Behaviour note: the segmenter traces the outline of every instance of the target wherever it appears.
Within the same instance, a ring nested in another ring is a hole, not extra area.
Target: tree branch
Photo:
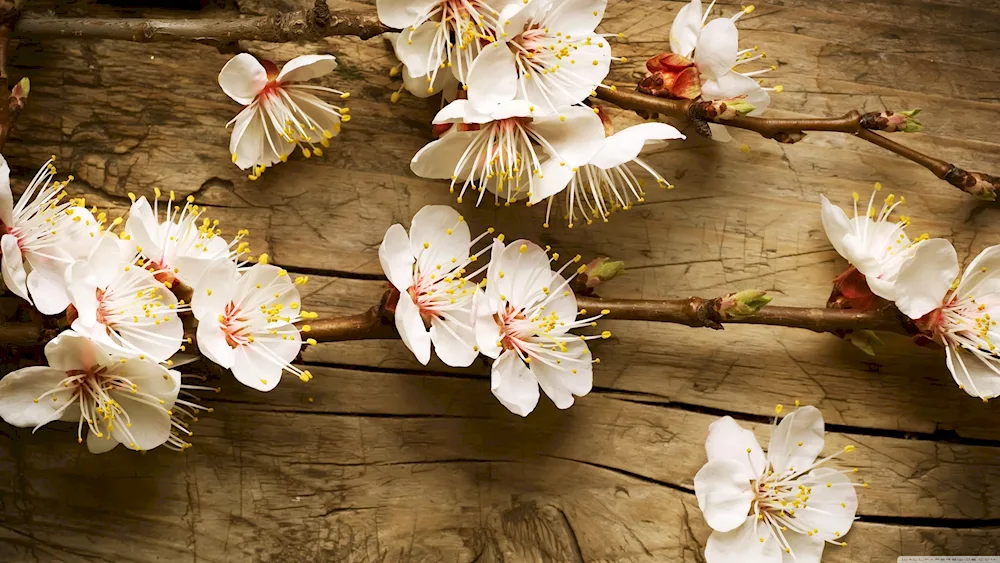
[[[894,131],[893,126],[881,112],[860,113],[854,110],[841,117],[828,118],[778,119],[726,115],[724,104],[664,98],[638,92],[607,88],[598,88],[596,97],[625,109],[648,114],[659,114],[690,121],[696,124],[710,122],[755,132],[764,137],[788,144],[799,142],[808,131],[840,132],[853,135],[923,166],[942,179],[965,192],[983,199],[996,200],[1000,184],[1000,178],[985,173],[969,172],[945,161],[924,154],[877,134],[873,130]]]
[[[16,120],[24,106],[25,98],[27,94],[26,88],[27,82],[23,81],[16,86],[12,93],[9,89],[9,76],[7,67],[12,30],[20,17],[24,0],[0,0],[0,95],[6,96],[6,100],[0,100],[0,150],[4,146]]]
[[[36,15],[29,15],[20,20],[14,28],[16,36],[36,38],[49,37],[66,37],[96,39],[111,39],[147,42],[200,40],[214,40],[224,42],[251,40],[274,42],[309,41],[331,36],[357,36],[363,39],[368,39],[392,30],[380,22],[375,12],[330,11],[324,0],[320,0],[313,8],[276,15],[244,17],[237,16],[183,19],[139,19],[61,18]]]

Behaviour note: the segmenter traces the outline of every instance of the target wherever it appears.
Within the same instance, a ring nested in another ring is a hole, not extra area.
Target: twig
[[[577,297],[578,306],[591,312],[606,310],[605,319],[661,322],[719,329],[729,323],[765,325],[807,329],[817,332],[832,332],[846,330],[876,330],[910,335],[919,332],[893,308],[861,312],[839,309],[766,306],[753,314],[738,316],[727,311],[722,297],[707,299],[696,297],[673,300],[626,300]],[[397,339],[398,335],[390,315],[386,310],[386,296],[381,303],[360,314],[330,317],[299,323],[300,329],[308,324],[310,330],[302,335],[320,342],[386,339]],[[48,333],[32,323],[0,323],[0,343],[28,346],[42,343]],[[195,331],[189,326],[186,332],[192,337]]]
[[[9,46],[12,30],[20,17],[24,0],[0,0],[0,95],[6,96],[6,100],[0,100],[0,150],[4,146],[16,120],[24,106],[24,97],[27,92],[10,93],[9,86],[9,78],[7,66],[9,51]],[[14,88],[24,88],[21,84]]]
[[[276,15],[244,17],[239,16],[183,19],[139,19],[62,18],[28,14],[14,26],[15,35],[34,38],[45,37],[69,37],[95,39],[113,39],[146,42],[201,40],[214,40],[224,42],[251,40],[274,42],[305,41],[315,40],[330,36],[357,36],[365,40],[391,30],[380,22],[374,12],[362,13],[351,11],[330,11],[325,0],[319,0],[313,8]]]
[[[607,88],[598,88],[597,98],[614,104],[622,108],[650,114],[660,114],[697,123],[711,122],[755,132],[764,137],[788,144],[798,142],[809,131],[837,132],[850,134],[883,148],[925,167],[939,178],[972,195],[989,200],[995,200],[1000,189],[1000,178],[985,173],[969,172],[945,161],[924,154],[877,134],[873,130],[892,130],[880,112],[861,113],[853,111],[837,118],[772,119],[740,116],[730,117],[721,114],[716,104],[688,100],[668,99],[638,92]]]

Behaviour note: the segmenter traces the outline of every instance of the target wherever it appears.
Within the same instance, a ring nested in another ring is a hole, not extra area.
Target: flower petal
[[[600,119],[590,108],[574,106],[562,109],[561,114],[535,118],[530,128],[550,144],[555,153],[550,156],[571,167],[588,163],[603,146],[605,141],[604,126]]]
[[[410,71],[415,76],[427,76],[433,68],[437,66],[437,55],[443,56],[445,45],[443,41],[435,45],[435,40],[439,30],[439,23],[427,21],[423,23],[414,30],[408,28],[400,33],[394,45],[396,54],[399,59]]]
[[[403,342],[421,364],[427,365],[430,359],[431,341],[429,333],[421,317],[419,309],[410,296],[409,292],[401,292],[394,315],[396,328]]]
[[[180,390],[180,381],[173,376],[180,374],[166,368],[159,364],[150,360],[140,360],[136,358],[126,358],[125,362],[115,366],[115,371],[124,375],[135,385],[137,391],[151,395],[164,401],[163,408],[168,409],[172,407]]]
[[[247,53],[241,53],[229,60],[219,74],[219,83],[225,93],[238,103],[245,105],[249,105],[267,84],[267,72],[263,66],[254,56]]]
[[[112,450],[119,445],[119,442],[112,437],[110,433],[105,433],[100,437],[92,431],[88,431],[87,442],[88,451],[93,454],[98,454],[105,453]]]
[[[812,406],[806,406],[797,409],[784,417],[777,426],[770,439],[767,457],[776,473],[781,474],[790,470],[803,471],[813,464],[825,445],[825,427],[822,415],[818,409]]]
[[[294,360],[301,348],[300,332],[292,325],[287,325],[277,330],[277,334],[270,338],[257,337],[253,343],[237,347],[232,372],[238,381],[251,388],[264,392],[274,389],[280,382],[285,367]]]
[[[336,58],[332,55],[305,55],[296,57],[288,62],[283,66],[276,79],[277,83],[302,82],[308,81],[323,76],[332,72],[337,68]]]
[[[10,185],[10,169],[5,159],[0,154],[0,223],[4,224],[9,226],[13,224],[13,211],[14,205],[13,200],[13,196]]]
[[[32,366],[9,373],[0,382],[0,417],[9,424],[18,427],[37,427],[60,418],[60,409],[64,407],[73,395],[72,391],[63,388],[61,384],[66,375],[64,371],[43,366]],[[39,399],[43,394],[55,389],[55,393]]]
[[[811,537],[805,534],[793,533],[785,533],[784,536],[789,545],[791,552],[782,552],[782,563],[820,563],[826,542],[817,538],[815,535]]]
[[[199,321],[210,322],[215,321],[219,315],[223,313],[225,308],[232,300],[238,276],[236,264],[228,260],[223,260],[214,264],[205,271],[194,290],[191,302],[192,313]]]
[[[961,298],[970,296],[1000,293],[1000,245],[985,248],[966,268],[956,293]]]
[[[912,319],[918,319],[929,312],[941,306],[944,298],[959,274],[959,267],[957,254],[950,242],[944,239],[932,239],[919,242],[912,248],[910,257],[903,261],[895,282],[895,303],[898,309]]]
[[[698,471],[694,478],[695,493],[700,507],[709,526],[718,531],[727,532],[735,529],[742,525],[750,509],[754,496],[750,480],[746,479],[744,465],[731,459],[717,459],[709,462]]]
[[[701,0],[693,0],[684,5],[676,15],[671,26],[669,38],[671,51],[686,58],[690,58],[695,49],[702,26],[702,9]]]
[[[430,337],[437,355],[446,365],[453,367],[469,367],[479,355],[476,342],[476,334],[473,324],[473,316],[470,300],[468,309],[457,309],[449,311],[447,318],[433,318],[431,322]],[[466,282],[466,288],[481,292],[473,282]]]
[[[705,559],[707,563],[782,563],[782,550],[776,540],[772,537],[766,526],[761,523],[758,527],[755,515],[748,515],[741,526],[729,532],[714,531],[710,536],[705,549]],[[807,561],[799,563],[814,563]]]
[[[376,0],[376,7],[379,20],[387,26],[399,29],[405,29],[422,20],[440,0]]]
[[[123,421],[118,421],[111,429],[112,440],[121,443],[131,450],[148,451],[161,445],[169,438],[171,426],[170,416],[162,405],[152,405],[135,399],[131,393],[118,391],[111,394],[128,416],[128,425]]]
[[[834,248],[841,256],[850,261],[844,242],[845,237],[852,232],[852,225],[851,221],[843,210],[838,206],[834,205],[827,199],[825,195],[821,195],[821,219],[827,236]]]
[[[398,223],[389,227],[379,248],[378,255],[383,272],[397,290],[404,292],[413,284],[413,266],[415,259],[411,251],[409,238],[404,227]]]
[[[602,147],[589,163],[603,169],[613,168],[633,160],[638,157],[643,148],[647,143],[671,139],[682,139],[686,137],[672,126],[662,123],[648,122],[629,127],[606,138]]]
[[[197,327],[196,337],[199,351],[210,360],[220,366],[226,368],[232,368],[236,360],[236,353],[234,349],[227,341],[225,332],[217,322],[205,321],[207,322],[200,322]]]
[[[66,292],[65,277],[57,277],[45,270],[35,269],[28,274],[26,280],[28,289],[39,312],[45,315],[58,315],[65,311],[70,302]]]
[[[762,474],[766,464],[766,458],[752,431],[742,428],[730,415],[717,420],[710,425],[705,447],[709,461],[721,459],[728,459],[740,463],[744,469],[743,477],[748,480],[757,478]]]
[[[592,363],[592,357],[588,347],[585,342],[577,340],[567,343],[567,351],[561,354],[562,364],[554,365],[535,357],[530,364],[530,370],[537,380],[539,386],[558,408],[566,409],[574,404],[574,395],[580,397],[587,395],[591,391],[593,383]]]
[[[544,298],[543,288],[548,286],[552,279],[549,257],[541,247],[530,241],[521,239],[513,242],[505,248],[500,257],[497,279],[489,279],[486,285],[496,284],[503,297],[517,308],[527,307],[533,303]]]
[[[998,360],[992,357],[985,357],[979,353],[949,344],[946,348],[946,364],[957,384],[970,395],[985,399],[994,398],[1000,395],[1000,371],[997,364]]]
[[[720,76],[703,80],[701,87],[702,99],[707,100],[723,100],[741,98],[755,107],[749,115],[758,115],[768,108],[770,101],[770,96],[757,81],[734,71],[729,71]]]
[[[13,293],[31,303],[27,285],[27,274],[24,267],[22,254],[16,238],[10,234],[0,236],[0,268],[5,286]]]
[[[419,150],[410,162],[411,169],[417,176],[434,179],[450,179],[454,177],[462,177],[463,170],[457,169],[463,155],[478,135],[479,131],[457,131],[429,143]]]
[[[496,398],[509,410],[513,413],[523,417],[531,413],[539,401],[539,388],[534,375],[514,352],[507,350],[493,364],[491,372],[491,390]]]
[[[600,36],[594,35],[590,44],[583,44],[573,51],[571,78],[558,73],[548,73],[534,72],[522,75],[517,80],[516,87],[520,97],[530,102],[545,114],[561,112],[563,107],[580,103],[592,94],[607,76],[610,70],[611,56],[610,44]],[[564,59],[557,58],[554,53],[542,52],[540,64],[558,65],[565,64]]]
[[[75,370],[85,370],[97,366],[105,366],[111,364],[112,359],[108,352],[98,344],[85,336],[71,330],[66,330],[45,345],[44,352],[49,366],[64,373]]]
[[[494,318],[495,311],[491,306],[484,292],[478,291],[473,299],[473,305],[476,315],[474,327],[476,336],[476,343],[481,353],[491,358],[497,358],[503,350],[498,344],[501,338],[501,328]]]
[[[795,520],[806,529],[814,532],[812,537],[824,541],[837,541],[850,530],[854,522],[858,506],[856,488],[849,478],[842,472],[828,467],[820,467],[797,479],[796,484],[809,488],[808,501],[795,512]]]
[[[552,30],[557,30],[566,35],[584,35],[593,33],[596,28],[603,18],[607,4],[607,0],[565,0],[556,5],[545,17],[544,23],[551,23]]]
[[[443,275],[452,271],[460,261],[464,261],[469,257],[471,236],[468,224],[453,207],[442,205],[428,205],[420,209],[413,217],[410,228],[410,251],[413,256],[418,256],[417,262],[419,271],[428,272],[438,267]]]
[[[533,205],[557,194],[566,189],[570,182],[576,174],[571,166],[561,165],[558,159],[549,158],[543,162],[540,168],[540,174],[534,177],[530,190],[529,202]]]
[[[717,79],[730,71],[736,62],[738,47],[738,31],[734,22],[729,18],[718,18],[705,25],[700,34],[694,54],[694,61],[703,77],[707,79]]]
[[[515,58],[506,42],[496,41],[483,48],[471,66],[468,75],[468,100],[475,110],[482,113],[489,113],[500,103],[512,100],[517,93],[518,73],[515,64]]]

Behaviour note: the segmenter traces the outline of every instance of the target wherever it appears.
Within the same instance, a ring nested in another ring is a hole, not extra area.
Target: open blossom
[[[177,397],[180,391],[188,386],[182,384],[180,373],[163,367],[151,359],[123,356],[74,331],[65,331],[44,346],[48,366],[35,366],[14,371],[0,380],[0,416],[12,426],[37,428],[56,420],[76,422],[78,442],[86,440],[89,451],[100,454],[113,449],[120,443],[133,450],[149,450],[165,444],[176,450],[189,446],[182,436],[190,433],[179,415],[191,416],[203,407]]]
[[[499,236],[493,243],[491,260],[487,273],[485,294],[477,298],[476,336],[480,351],[494,360],[491,372],[491,389],[500,402],[512,412],[525,417],[537,406],[540,387],[559,409],[567,409],[574,403],[574,396],[580,397],[590,392],[593,380],[592,363],[600,361],[593,359],[586,340],[610,337],[610,332],[592,336],[573,335],[570,330],[594,325],[601,315],[579,319],[576,298],[569,284],[573,277],[586,267],[582,266],[567,280],[561,273],[569,266],[579,261],[579,256],[568,262],[558,272],[551,271],[550,260],[558,260],[558,253],[551,257],[541,248],[529,241],[518,240],[505,247]]]
[[[337,67],[335,57],[328,55],[308,55],[297,57],[286,63],[280,71],[274,63],[266,60],[259,60],[247,53],[241,53],[230,60],[220,72],[219,82],[224,92],[237,102],[246,106],[228,125],[234,125],[230,146],[233,162],[242,169],[252,169],[249,179],[256,179],[268,167],[279,162],[284,162],[297,146],[308,159],[312,154],[323,155],[322,147],[329,147],[329,140],[340,133],[341,122],[349,121],[348,109],[327,103],[313,92],[334,94],[346,99],[350,94],[331,88],[301,83],[329,74]]]
[[[580,103],[597,88],[608,74],[612,60],[610,46],[603,36],[593,32],[603,17],[607,0],[531,0],[521,5],[515,2],[513,9],[505,10],[501,32],[496,41],[484,47],[470,69],[467,82],[469,99],[477,111],[486,113],[495,105],[515,99],[528,101],[545,113],[557,113],[562,107]]]
[[[500,12],[512,0],[497,0],[489,2],[477,0],[377,0],[376,5],[380,21],[388,26],[403,30],[390,38],[397,57],[403,64],[404,85],[416,96],[426,97],[445,89],[454,89],[459,82],[465,83],[472,63],[480,53],[482,46],[494,40],[498,35]]]
[[[66,272],[67,290],[77,318],[71,323],[74,330],[118,352],[164,363],[181,348],[183,337],[183,325],[177,313],[188,310],[165,285],[155,278],[164,272],[144,268],[131,246],[111,235],[102,236],[89,258],[72,263]]]
[[[474,296],[483,292],[471,279],[481,272],[468,273],[465,268],[489,249],[473,254],[471,248],[493,230],[491,229],[472,241],[468,225],[456,211],[446,206],[424,206],[412,219],[409,236],[403,226],[396,223],[388,229],[379,250],[379,257],[383,270],[400,295],[394,314],[396,327],[404,343],[423,365],[429,362],[432,342],[442,362],[454,367],[470,366],[478,355],[473,325],[474,317],[473,308]]]
[[[147,268],[162,272],[158,277],[160,281],[171,283],[175,279],[194,288],[206,269],[218,260],[238,260],[240,256],[248,252],[248,243],[241,241],[249,232],[240,230],[230,242],[223,239],[218,230],[218,221],[200,220],[202,209],[193,204],[194,198],[189,195],[183,207],[174,204],[174,195],[172,190],[166,207],[164,221],[159,220],[159,189],[156,193],[157,198],[151,207],[145,196],[138,199],[130,193],[133,202],[125,226],[125,234],[138,248],[141,255],[149,260]]]
[[[510,202],[521,194],[530,196],[537,189],[550,193],[559,192],[564,186],[548,186],[553,182],[567,182],[568,178],[542,174],[543,163],[551,158],[557,166],[570,168],[586,164],[604,144],[604,130],[600,119],[589,107],[566,107],[558,114],[536,117],[534,105],[520,100],[501,103],[485,114],[474,109],[468,100],[456,100],[441,110],[434,119],[435,123],[475,124],[477,129],[452,132],[426,145],[411,160],[411,169],[419,176],[427,178],[451,179],[451,191],[460,184],[459,203],[469,187],[481,190],[477,202],[481,202],[486,190],[497,193],[497,202],[503,193]]]
[[[206,271],[195,290],[192,300],[192,311],[198,320],[197,341],[200,352],[213,362],[232,371],[237,380],[250,387],[262,391],[270,391],[276,387],[285,371],[294,374],[305,382],[312,378],[310,373],[291,364],[299,353],[302,343],[299,329],[294,323],[318,316],[302,310],[297,286],[306,283],[304,276],[292,281],[286,271],[267,263],[267,255],[262,255],[259,262],[240,274],[235,264],[228,261],[215,264]],[[301,328],[304,333],[310,330],[307,324]],[[314,344],[315,340],[309,339],[308,344]]]
[[[681,139],[686,138],[678,130],[667,124],[649,122],[630,127],[606,137],[603,145],[587,164],[576,167],[558,166],[557,162],[551,159],[542,164],[542,175],[552,177],[554,181],[545,183],[533,190],[528,201],[532,206],[548,198],[548,204],[544,226],[548,228],[555,195],[565,190],[566,216],[570,229],[576,224],[579,215],[588,225],[595,217],[607,222],[609,214],[618,209],[630,209],[635,202],[643,202],[645,197],[644,182],[636,174],[635,167],[651,176],[661,188],[672,187],[667,180],[639,157],[640,152],[647,145],[670,139]],[[549,191],[564,186],[557,192]]]
[[[54,315],[63,312],[69,304],[64,277],[66,268],[76,260],[86,257],[100,233],[99,224],[81,200],[62,201],[66,195],[63,190],[70,180],[63,182],[54,181],[55,168],[50,159],[36,174],[15,206],[9,180],[10,170],[6,161],[0,156],[0,271],[5,285],[10,291],[31,303],[43,314]]]
[[[947,365],[958,385],[969,394],[986,400],[1000,395],[1000,356],[997,351],[1000,335],[996,319],[1000,319],[1000,246],[989,247],[981,252],[969,265],[956,284],[959,268],[957,255],[953,247],[945,242],[941,245],[919,245],[900,268],[896,282],[897,306],[904,314],[916,320],[918,326],[945,347]]]
[[[711,424],[706,445],[708,462],[694,478],[696,496],[707,523],[714,531],[706,544],[705,557],[707,563],[819,563],[826,543],[844,546],[843,537],[853,525],[858,504],[855,485],[842,471],[826,466],[827,462],[855,448],[849,446],[828,457],[817,459],[825,445],[824,424],[821,413],[815,407],[805,406],[787,415],[773,428],[766,456],[751,431],[742,428],[730,417],[724,417]],[[776,410],[779,415],[783,408],[779,405]]]
[[[859,195],[854,192],[854,217],[850,218],[842,209],[832,204],[825,196],[821,196],[822,206],[822,220],[827,236],[837,252],[849,262],[851,266],[863,275],[871,292],[880,297],[893,301],[899,301],[896,305],[906,309],[909,296],[896,294],[895,283],[902,263],[916,247],[927,245],[937,249],[951,244],[942,239],[927,240],[928,236],[922,235],[912,242],[905,233],[905,229],[910,223],[909,217],[901,216],[897,221],[891,214],[906,201],[902,197],[897,200],[893,194],[888,195],[880,208],[874,207],[876,194],[881,190],[881,185],[877,183],[864,213],[859,215],[858,209]],[[845,283],[853,272],[849,270],[837,280]]]

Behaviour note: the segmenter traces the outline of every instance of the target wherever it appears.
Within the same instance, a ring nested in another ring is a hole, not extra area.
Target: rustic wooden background
[[[872,488],[860,492],[860,520],[847,538],[850,547],[827,549],[826,562],[894,561],[897,555],[1000,555],[1000,406],[970,398],[951,381],[941,353],[890,335],[874,360],[836,337],[789,329],[739,326],[720,331],[643,323],[606,322],[616,337],[598,345],[594,392],[560,413],[545,399],[527,420],[509,414],[490,394],[485,364],[468,370],[418,365],[399,341],[327,344],[308,350],[304,361],[317,377],[308,385],[291,378],[266,396],[224,378],[224,391],[195,429],[195,447],[182,455],[162,449],[143,455],[122,450],[92,457],[67,425],[32,433],[0,425],[0,561],[385,562],[699,562],[709,533],[691,492],[709,422],[727,413],[761,430],[777,402],[817,404],[830,424],[829,451],[857,443],[853,459]],[[242,49],[281,62],[301,53],[330,52],[342,65],[326,82],[352,91],[352,119],[324,158],[294,158],[252,183],[229,162],[227,122],[238,109],[217,86],[216,75],[229,56],[210,45],[67,40],[19,42],[11,74],[31,77],[31,98],[5,153],[20,183],[53,153],[62,172],[76,175],[71,191],[102,207],[124,210],[128,191],[150,195],[154,186],[196,196],[227,228],[250,228],[254,249],[290,270],[312,275],[304,301],[323,313],[358,313],[376,301],[384,288],[376,253],[385,229],[427,204],[453,203],[444,184],[413,177],[407,164],[427,139],[435,102],[413,99],[390,106],[392,53],[383,41],[342,38],[304,45],[243,44]],[[694,139],[665,148],[648,159],[679,187],[652,193],[645,205],[590,228],[541,230],[541,209],[460,206],[474,227],[496,226],[511,237],[529,237],[567,254],[608,255],[627,261],[628,274],[603,288],[604,296],[656,298],[716,295],[745,288],[767,289],[783,305],[822,305],[842,262],[825,238],[819,219],[819,194],[844,203],[877,180],[907,200],[915,231],[953,238],[963,261],[1000,239],[998,207],[971,200],[915,165],[841,134],[812,134],[802,143],[786,147],[739,131],[730,145]],[[770,0],[740,22],[745,45],[758,44],[779,67],[773,78],[787,89],[774,101],[774,116],[837,115],[852,110],[923,108],[926,132],[901,138],[911,146],[985,172],[1000,173],[997,90],[1000,7],[998,0]],[[612,81],[634,85],[648,56],[667,48],[668,27],[681,2],[657,0],[612,1],[603,28],[629,36],[615,50],[630,61],[613,69]],[[84,1],[38,3],[63,15],[123,13],[120,8]],[[306,0],[239,0],[245,14],[301,7]],[[372,3],[338,3],[338,7],[373,9]],[[719,6],[728,15],[739,8],[730,0]],[[620,125],[636,119],[618,111]]]

